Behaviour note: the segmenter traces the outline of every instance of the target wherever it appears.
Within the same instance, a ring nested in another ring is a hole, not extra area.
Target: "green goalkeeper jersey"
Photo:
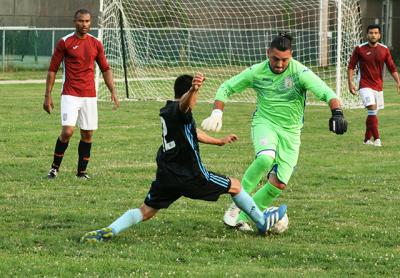
[[[328,103],[333,98],[337,98],[332,89],[308,68],[292,58],[286,70],[279,74],[272,72],[268,60],[250,67],[223,83],[218,90],[215,99],[224,102],[228,100],[231,95],[241,92],[248,88],[253,88],[257,94],[257,106],[255,116],[264,118],[274,124],[286,129],[295,131],[300,129],[303,125],[303,118],[307,91],[311,92],[320,100]]]

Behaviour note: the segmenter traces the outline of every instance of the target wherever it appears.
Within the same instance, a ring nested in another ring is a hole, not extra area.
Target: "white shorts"
[[[61,95],[61,122],[62,126],[75,126],[77,122],[79,127],[84,130],[97,130],[98,126],[97,97],[79,97],[68,95]]]
[[[361,88],[359,92],[362,99],[363,104],[365,107],[376,104],[377,108],[377,110],[380,110],[384,108],[384,102],[383,91],[378,91],[368,88]]]

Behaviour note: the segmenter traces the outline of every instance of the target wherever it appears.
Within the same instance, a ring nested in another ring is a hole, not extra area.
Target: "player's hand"
[[[235,134],[231,134],[221,139],[221,143],[220,146],[224,146],[223,145],[232,143],[238,140],[238,136]]]
[[[50,96],[45,95],[45,97],[43,105],[43,108],[49,115],[54,108],[54,104],[52,100],[52,97]]]
[[[329,120],[329,130],[337,134],[341,134],[340,135],[344,134],[347,130],[347,126],[348,124],[343,115],[343,113],[341,109],[337,108],[332,110],[332,116]]]
[[[201,126],[204,130],[211,131],[219,132],[222,126],[222,119],[223,111],[219,109],[214,109],[209,117],[204,120],[203,121],[201,125]]]
[[[354,84],[352,83],[350,84],[349,85],[349,90],[351,94],[356,95],[356,88]]]
[[[201,73],[196,73],[192,81],[192,87],[190,88],[190,92],[193,93],[197,93],[200,88],[205,80],[205,78],[203,74]]]
[[[111,101],[113,101],[115,105],[114,104],[113,110],[115,110],[119,108],[120,104],[119,100],[117,96],[116,92],[112,92],[114,93],[111,93]]]
[[[398,84],[396,85],[398,94],[400,94],[400,83],[396,83]]]

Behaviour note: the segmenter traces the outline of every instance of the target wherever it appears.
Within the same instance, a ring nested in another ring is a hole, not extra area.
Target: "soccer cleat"
[[[258,225],[257,223],[257,226],[259,233],[265,235],[267,231],[269,231],[277,222],[283,218],[286,213],[287,209],[287,205],[280,205],[279,208],[274,207],[268,208],[264,211],[264,218],[265,222],[264,225]]]
[[[109,240],[115,236],[113,231],[112,228],[108,227],[107,228],[103,228],[99,230],[89,232],[83,235],[80,240],[81,243],[91,243],[104,241]]]
[[[368,145],[374,145],[374,141],[373,143],[371,140],[367,140],[363,142],[363,144]]]
[[[58,174],[58,170],[55,168],[51,168],[48,173],[47,175],[47,179],[54,179],[56,178]]]
[[[381,141],[379,138],[375,140],[373,144],[375,147],[381,147],[382,145]]]
[[[231,227],[236,227],[237,225],[237,221],[239,214],[241,210],[237,207],[235,203],[232,203],[226,211],[224,215],[223,220],[225,224]]]
[[[89,175],[87,173],[84,172],[76,174],[76,178],[84,180],[89,180],[91,179]]]
[[[235,228],[240,231],[245,232],[252,232],[253,230],[253,228],[246,222],[242,220],[239,220],[236,225]]]

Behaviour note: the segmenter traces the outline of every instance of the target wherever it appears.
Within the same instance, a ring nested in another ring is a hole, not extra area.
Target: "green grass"
[[[44,85],[0,85],[0,172],[1,182],[0,205],[1,215],[0,238],[0,277],[60,276],[65,277],[167,276],[188,277],[392,277],[398,276],[400,263],[399,216],[400,206],[399,137],[400,99],[393,89],[393,82],[386,82],[386,107],[379,115],[383,148],[362,145],[366,112],[362,109],[346,110],[345,115],[349,122],[349,132],[341,137],[328,132],[327,126],[330,113],[326,107],[313,106],[307,107],[299,163],[296,171],[279,202],[289,204],[290,229],[283,235],[264,238],[255,234],[245,234],[226,228],[222,222],[222,215],[230,200],[229,196],[222,196],[218,202],[210,203],[181,198],[167,210],[161,212],[153,219],[127,231],[112,241],[95,245],[78,244],[79,237],[85,232],[106,226],[126,210],[141,204],[155,173],[155,155],[161,140],[161,135],[158,111],[163,104],[158,102],[123,102],[120,109],[113,113],[111,103],[99,103],[99,129],[95,134],[89,171],[94,180],[85,182],[74,179],[77,157],[78,134],[74,135],[65,156],[59,178],[49,182],[45,177],[51,163],[54,145],[60,130],[58,84],[54,90],[55,112],[49,116],[42,109]],[[203,160],[209,169],[240,178],[254,155],[250,135],[250,122],[254,104],[230,103],[225,110],[223,132],[217,136],[233,132],[241,138],[238,142],[225,147],[201,146]],[[202,103],[193,111],[198,123],[210,113],[211,105]]]

